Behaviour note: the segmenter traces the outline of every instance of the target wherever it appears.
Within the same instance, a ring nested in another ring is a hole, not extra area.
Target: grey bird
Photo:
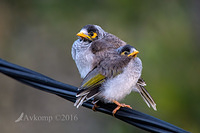
[[[104,31],[100,26],[96,25],[87,25],[83,27],[77,35],[79,38],[73,43],[71,52],[73,60],[74,60],[81,76],[81,78],[83,78],[93,69],[95,65],[94,64],[99,61],[96,58],[96,53],[100,51],[101,51],[102,55],[104,54],[103,52],[113,48],[118,48],[121,46],[127,45],[126,44],[126,43],[114,35]]]
[[[131,93],[131,91],[135,91],[138,92],[149,107],[151,106],[155,111],[156,109],[156,105],[154,101],[144,87],[146,85],[144,81],[140,78],[141,76],[142,68],[142,64],[141,60],[137,57],[138,51],[133,47],[129,45],[125,45],[118,48],[114,48],[109,50],[105,53],[104,58],[101,58],[101,56],[97,56],[95,57],[100,58],[98,63],[96,63],[95,67],[89,72],[83,80],[82,85],[78,88],[77,99],[74,105],[78,108],[80,106],[85,102],[90,99],[94,98],[93,102],[95,108],[95,105],[99,100],[105,103],[114,103],[118,106],[113,110],[113,116],[121,107],[125,107],[132,108],[128,105],[119,103],[118,101],[122,100],[125,96]]]

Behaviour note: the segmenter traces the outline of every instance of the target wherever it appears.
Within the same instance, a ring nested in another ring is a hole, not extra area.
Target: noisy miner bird
[[[125,46],[118,47],[120,48],[110,50],[105,53],[105,58],[102,59],[99,55],[101,59],[91,71],[87,74],[82,83],[81,87],[78,88],[77,99],[74,105],[78,108],[80,106],[89,99],[94,98],[93,103],[96,104],[99,100],[105,103],[114,103],[118,106],[113,110],[113,116],[121,107],[125,107],[132,108],[128,105],[117,102],[121,100],[132,91],[134,91],[138,92],[149,107],[151,106],[155,111],[156,109],[156,105],[154,101],[144,87],[146,85],[142,79],[140,78],[141,76],[142,68],[142,64],[141,60],[137,57],[138,51],[133,47],[129,45],[125,45]]]
[[[111,48],[118,48],[121,46],[126,45],[126,43],[114,35],[104,31],[100,26],[96,25],[87,25],[83,27],[77,35],[79,38],[73,43],[71,53],[74,60],[76,64],[78,69],[82,79],[83,78],[94,68],[94,63],[99,61],[97,60],[96,59],[96,52],[100,51],[102,52]]]

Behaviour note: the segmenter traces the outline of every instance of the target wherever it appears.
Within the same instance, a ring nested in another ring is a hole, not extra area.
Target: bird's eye
[[[93,36],[95,34],[92,32],[90,32],[90,36]]]
[[[97,33],[93,32],[90,32],[89,34],[92,39],[93,37],[93,39],[97,37]]]
[[[122,55],[129,55],[129,52],[127,51],[125,51],[120,54]]]
[[[124,54],[127,55],[130,53],[128,51],[124,51]]]

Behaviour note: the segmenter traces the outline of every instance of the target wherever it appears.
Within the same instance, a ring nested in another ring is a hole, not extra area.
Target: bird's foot
[[[100,107],[96,104],[98,103],[95,103],[92,108],[93,111],[96,111],[96,108]]]
[[[133,108],[129,105],[127,105],[123,103],[119,103],[118,101],[114,100],[113,99],[113,104],[114,102],[117,106],[118,105],[112,112],[113,116],[115,116],[115,113],[122,107],[126,107],[131,109]]]

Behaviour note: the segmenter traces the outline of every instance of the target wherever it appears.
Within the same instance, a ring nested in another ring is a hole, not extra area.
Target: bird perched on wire
[[[114,103],[118,106],[113,110],[113,116],[121,107],[125,107],[132,108],[128,105],[117,102],[121,100],[132,91],[134,91],[139,92],[139,93],[149,107],[151,106],[155,111],[156,109],[156,105],[154,101],[144,87],[146,85],[142,79],[140,78],[141,76],[142,68],[142,64],[141,60],[137,57],[138,51],[133,47],[129,45],[123,45],[125,46],[121,46],[118,48],[113,48],[109,50],[104,54],[104,58],[101,58],[101,56],[96,56],[96,58],[100,58],[98,63],[96,63],[94,67],[86,76],[83,80],[81,87],[78,88],[77,99],[74,105],[78,108],[80,106],[89,99],[94,98],[93,103],[95,104],[99,101],[101,101],[107,103]]]
[[[71,50],[72,57],[74,60],[76,64],[78,69],[82,79],[83,78],[94,68],[94,63],[99,61],[96,60],[96,53],[100,51],[102,52],[111,48],[117,48],[121,46],[126,45],[126,43],[114,35],[104,31],[100,26],[96,25],[87,25],[83,27],[77,35],[79,38],[73,43],[72,48],[72,52]]]

